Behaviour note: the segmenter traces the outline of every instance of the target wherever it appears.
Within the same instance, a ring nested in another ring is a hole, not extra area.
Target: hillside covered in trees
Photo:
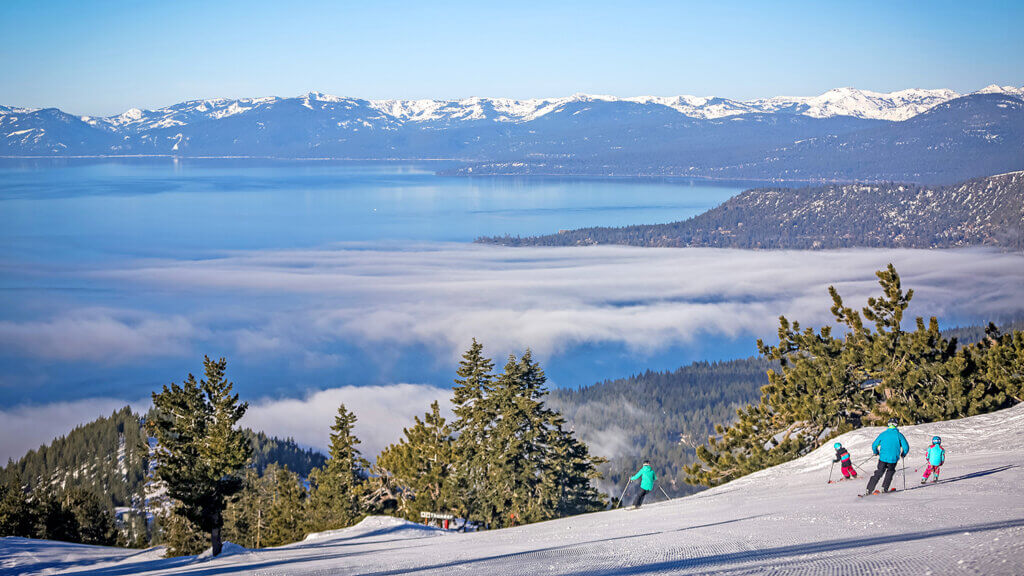
[[[563,414],[580,437],[597,454],[610,460],[599,468],[603,472],[602,488],[612,493],[648,459],[654,464],[664,489],[673,496],[696,492],[695,488],[685,483],[684,467],[696,461],[696,450],[714,430],[714,426],[733,422],[738,408],[755,400],[768,381],[766,373],[774,364],[756,357],[720,362],[699,362],[670,371],[648,371],[625,378],[611,380],[575,389],[555,389],[550,395],[549,404]]]
[[[853,247],[941,248],[971,246],[996,246],[1009,250],[1024,250],[1024,172],[1015,172],[944,186],[925,186],[906,184],[840,184],[799,188],[762,188],[747,190],[717,207],[687,220],[665,224],[586,228],[543,236],[522,238],[509,236],[481,238],[477,242],[517,246],[570,246],[608,244],[660,247],[709,247],[755,249],[819,249]]]

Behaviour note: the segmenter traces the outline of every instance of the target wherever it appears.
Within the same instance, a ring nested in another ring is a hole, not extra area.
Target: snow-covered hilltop
[[[686,498],[669,501],[653,497],[641,510],[614,510],[495,531],[464,534],[442,532],[390,518],[371,517],[355,527],[317,535],[297,544],[255,551],[227,545],[221,558],[189,557],[161,560],[159,548],[146,551],[96,547],[17,538],[0,538],[0,571],[25,575],[74,574],[234,574],[240,576],[260,574],[501,574],[505,575],[786,574],[814,575],[839,574],[959,574],[1018,575],[1024,565],[1024,470],[1018,462],[1024,438],[1024,404],[1003,411],[964,419],[903,428],[912,449],[906,463],[906,491],[857,499],[873,466],[869,445],[880,429],[862,429],[838,437],[862,471],[857,480],[828,485],[833,449],[826,445],[802,458]],[[941,435],[948,455],[938,483],[918,484],[925,451],[932,435]],[[898,471],[893,486],[903,489],[903,472]]]

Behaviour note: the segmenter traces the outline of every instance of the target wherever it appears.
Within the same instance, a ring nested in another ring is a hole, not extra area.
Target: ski
[[[882,492],[876,489],[874,492],[866,494],[857,494],[858,498],[863,498],[868,496],[872,496],[884,494],[890,494],[895,492],[898,490],[895,488],[890,488],[889,492]]]

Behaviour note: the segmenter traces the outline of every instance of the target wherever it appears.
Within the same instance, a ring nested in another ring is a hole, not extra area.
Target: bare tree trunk
[[[222,550],[221,530],[222,524],[222,519],[220,513],[217,513],[214,520],[214,526],[211,531],[211,540],[212,556],[219,556]]]

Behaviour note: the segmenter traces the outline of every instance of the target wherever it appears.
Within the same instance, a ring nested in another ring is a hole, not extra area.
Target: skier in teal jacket
[[[640,507],[647,493],[653,490],[656,475],[650,465],[649,461],[645,460],[641,469],[634,475],[630,479],[630,481],[640,479],[640,491],[637,495],[634,502],[633,507],[635,509]]]
[[[883,475],[882,492],[888,492],[898,461],[909,453],[909,444],[904,436],[898,429],[898,421],[895,417],[888,421],[888,429],[882,432],[872,444],[872,449],[875,455],[879,458],[876,470],[868,482],[866,494],[874,493],[876,485]]]

